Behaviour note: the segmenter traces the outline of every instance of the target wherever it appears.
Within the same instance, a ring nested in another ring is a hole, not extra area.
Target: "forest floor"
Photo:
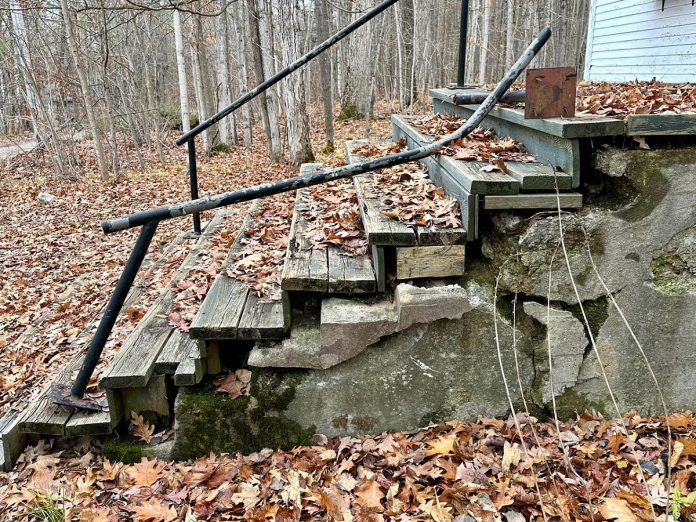
[[[565,424],[541,423],[521,417],[522,439],[513,421],[482,419],[475,423],[453,422],[411,433],[396,433],[368,438],[317,439],[316,445],[287,452],[264,451],[253,455],[212,455],[199,461],[174,463],[151,459],[131,466],[104,460],[98,440],[44,441],[27,449],[12,473],[0,473],[0,508],[3,520],[153,521],[196,520],[335,520],[339,521],[424,520],[443,522],[474,520],[542,520],[542,509],[549,520],[653,520],[655,513],[665,513],[669,493],[663,482],[670,468],[678,507],[685,518],[696,505],[696,499],[685,497],[696,488],[696,424],[691,413],[671,415],[669,421],[673,434],[671,462],[666,462],[667,438],[664,419],[630,416],[613,422],[588,413]],[[38,154],[19,155],[6,163],[0,179],[0,213],[6,222],[0,229],[0,351],[0,415],[25,406],[87,341],[82,331],[107,300],[136,236],[131,232],[105,236],[98,226],[103,219],[189,198],[184,149],[167,146],[165,166],[148,157],[146,172],[126,171],[117,182],[102,182],[92,173],[73,179],[56,177]],[[294,175],[297,169],[269,163],[259,131],[254,147],[205,158],[198,167],[202,195],[210,194]],[[137,310],[124,314],[112,343],[119,344],[135,326],[177,266],[172,263],[145,282],[146,290]],[[318,155],[318,161],[331,165],[343,164],[343,141],[364,136],[364,122],[336,122],[336,152]],[[150,253],[154,262],[177,235],[191,226],[189,220],[174,220],[160,227]],[[390,133],[389,110],[371,124],[371,137],[387,137]],[[80,147],[80,161],[87,172],[94,166],[95,158],[88,142]],[[174,257],[182,260],[192,245],[183,242]],[[322,150],[323,135],[313,136],[315,152]],[[55,196],[49,203],[38,200],[41,192]]]

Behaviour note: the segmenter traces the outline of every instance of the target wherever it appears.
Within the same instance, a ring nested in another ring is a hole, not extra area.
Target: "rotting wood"
[[[155,363],[155,373],[160,374],[166,374],[173,375],[176,371],[179,365],[187,355],[189,346],[191,341],[189,335],[176,329],[168,339],[161,351]]]
[[[124,415],[129,419],[132,411],[138,414],[145,413],[154,414],[160,419],[164,420],[168,423],[170,419],[170,408],[169,393],[167,381],[167,376],[161,375],[153,374],[146,386],[142,387],[126,388],[121,390]]]
[[[345,293],[349,294],[366,293],[374,293],[376,289],[375,274],[368,255],[353,256],[342,253],[338,248],[329,246],[327,249],[329,273],[328,274],[328,293]]]
[[[216,278],[201,307],[191,324],[189,333],[193,339],[233,339],[237,338],[239,324],[250,289],[245,283],[234,280],[226,274],[220,274]]]
[[[420,278],[460,276],[464,274],[465,266],[465,245],[454,245],[452,246],[438,246],[403,248],[396,249],[396,280],[404,280]]]
[[[17,411],[9,411],[0,421],[0,447],[2,451],[0,458],[0,469],[6,471],[10,471],[13,467],[26,446],[28,435],[20,430],[20,425],[23,417],[26,413]]]
[[[214,341],[206,341],[205,345],[206,359],[206,364],[207,366],[206,370],[208,374],[215,375],[219,374],[221,372],[222,368],[220,356],[220,350],[218,342]]]
[[[265,302],[259,298],[250,290],[238,325],[236,338],[243,340],[278,340],[282,339],[285,333],[284,306],[281,301]]]
[[[386,273],[385,252],[383,247],[373,245],[371,248],[372,252],[372,264],[376,279],[377,291],[381,293],[386,290]]]
[[[557,194],[553,193],[547,194],[522,194],[507,196],[484,196],[484,209],[489,210],[516,209],[555,209],[558,205]],[[577,209],[582,208],[583,196],[579,193],[574,192],[570,193],[562,193],[558,194],[560,201],[561,208],[568,209]]]

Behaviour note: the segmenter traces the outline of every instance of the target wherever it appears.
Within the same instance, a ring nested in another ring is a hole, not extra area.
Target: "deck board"
[[[536,190],[555,190],[556,186],[560,190],[568,190],[572,188],[572,177],[567,174],[555,171],[550,165],[544,165],[537,163],[527,163],[510,161],[505,163],[509,175],[520,183],[520,189],[529,191]]]
[[[199,345],[196,341],[187,336],[186,338],[187,352],[181,363],[178,366],[174,375],[174,382],[175,386],[193,386],[201,382],[206,370],[206,362]]]

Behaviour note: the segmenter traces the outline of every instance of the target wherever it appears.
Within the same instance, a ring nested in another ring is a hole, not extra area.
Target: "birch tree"
[[[173,23],[175,39],[175,45],[178,80],[182,130],[185,133],[191,130],[187,80],[186,71],[185,55],[182,30],[181,16],[179,10],[173,10]]]
[[[231,101],[230,88],[230,78],[228,56],[229,57],[227,15],[226,8],[227,4],[227,0],[220,0],[220,4],[221,14],[215,18],[215,39],[217,86],[217,107],[219,111],[230,105]],[[226,146],[231,145],[230,140],[230,136],[232,132],[232,122],[231,118],[223,118],[218,124],[220,143]]]

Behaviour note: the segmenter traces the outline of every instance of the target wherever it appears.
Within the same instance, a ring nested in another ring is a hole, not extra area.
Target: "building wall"
[[[668,82],[696,81],[696,6],[692,5],[692,0],[665,0],[665,7],[662,11],[662,0],[593,0],[591,5],[588,35],[587,57],[584,78],[593,81],[612,81],[649,80],[654,77],[658,80]]]

